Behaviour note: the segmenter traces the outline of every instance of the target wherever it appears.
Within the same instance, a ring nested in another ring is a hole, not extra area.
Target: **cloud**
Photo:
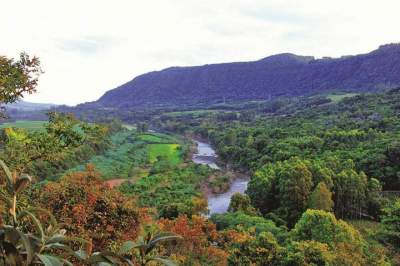
[[[132,79],[139,74],[172,66],[183,66],[222,62],[255,60],[281,52],[291,52],[299,54],[335,57],[348,54],[364,53],[376,48],[381,44],[400,41],[398,33],[400,1],[394,0],[352,0],[323,1],[317,0],[222,0],[217,1],[205,0],[118,0],[114,1],[100,0],[61,0],[57,1],[45,0],[32,1],[15,0],[2,3],[2,15],[0,19],[0,53],[9,56],[16,56],[22,51],[40,56],[45,73],[41,78],[37,94],[27,97],[27,100],[46,102],[73,104],[95,100],[106,91]]]

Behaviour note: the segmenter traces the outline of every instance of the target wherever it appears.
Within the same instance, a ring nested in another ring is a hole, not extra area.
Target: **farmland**
[[[32,121],[22,120],[18,120],[14,122],[9,122],[1,124],[0,123],[0,128],[23,128],[29,130],[40,130],[48,123],[45,121]]]

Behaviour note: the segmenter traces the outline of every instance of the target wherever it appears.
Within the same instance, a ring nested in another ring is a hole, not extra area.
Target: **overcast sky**
[[[0,26],[0,54],[15,58],[22,50],[40,57],[45,74],[41,76],[37,94],[25,98],[29,101],[74,104],[96,100],[106,91],[124,83],[143,73],[172,66],[184,66],[223,62],[256,60],[273,54],[285,52],[321,57],[365,53],[375,49],[381,44],[400,42],[400,0],[394,0],[292,0],[125,0],[34,0],[0,0],[1,5]]]

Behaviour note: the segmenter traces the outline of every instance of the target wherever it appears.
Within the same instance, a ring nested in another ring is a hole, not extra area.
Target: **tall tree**
[[[320,182],[316,187],[312,193],[309,199],[309,202],[308,207],[312,209],[315,209],[327,211],[332,211],[333,206],[334,204],[332,200],[332,194],[324,182]]]
[[[40,60],[36,57],[31,58],[25,53],[21,53],[18,61],[13,60],[15,59],[10,59],[4,56],[0,56],[0,103],[11,103],[16,101],[22,97],[25,92],[30,94],[36,92],[36,87],[38,83],[38,77],[42,72],[40,66]]]
[[[313,184],[312,179],[312,175],[307,166],[307,162],[301,160],[295,157],[291,159],[284,162],[281,170],[278,174],[278,182],[279,192],[281,203],[282,209],[287,219],[289,225],[293,225],[305,210],[307,206],[309,195]]]

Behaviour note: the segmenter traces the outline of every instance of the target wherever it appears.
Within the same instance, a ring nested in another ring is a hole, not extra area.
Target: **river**
[[[210,211],[210,215],[216,213],[223,213],[227,212],[230,202],[231,196],[236,192],[243,193],[247,189],[248,181],[248,177],[244,176],[243,177],[237,178],[233,181],[228,191],[224,193],[218,194],[208,194],[208,207]],[[216,169],[220,169],[216,163],[217,155],[214,149],[208,143],[199,141],[195,141],[197,145],[197,153],[193,154],[192,159],[194,163],[207,165],[211,168]]]

